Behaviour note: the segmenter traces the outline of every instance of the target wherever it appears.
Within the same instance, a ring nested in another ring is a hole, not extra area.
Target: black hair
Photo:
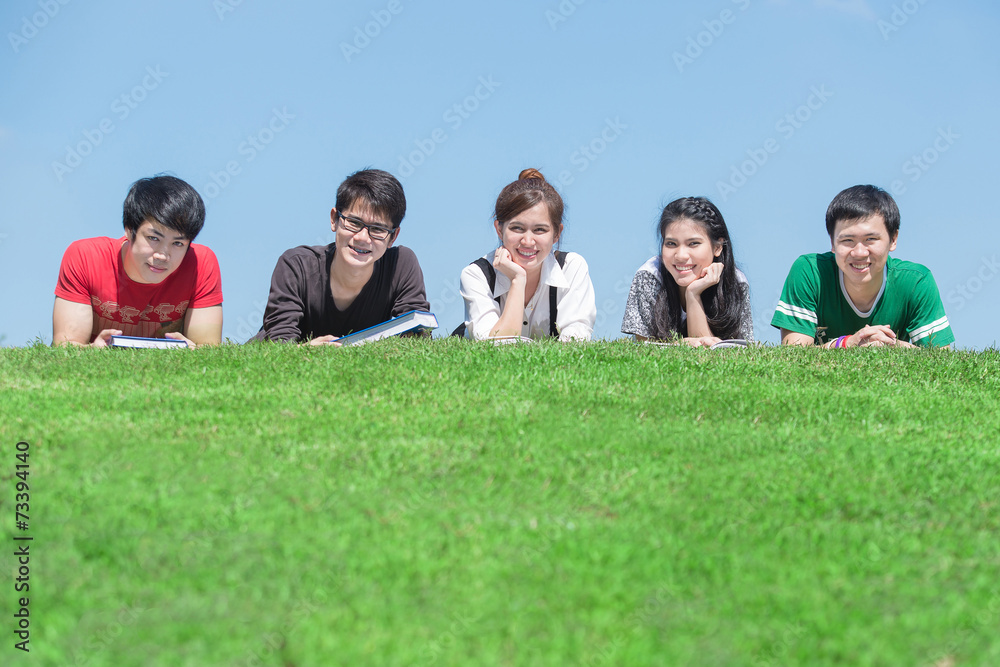
[[[339,186],[336,199],[336,209],[342,214],[357,203],[371,209],[373,213],[387,218],[395,229],[399,227],[406,211],[406,201],[402,185],[395,177],[385,171],[374,169],[362,169],[348,176]]]
[[[203,200],[194,188],[184,181],[173,176],[158,175],[153,177],[140,179],[131,185],[123,206],[123,226],[130,237],[134,237],[142,223],[147,220],[153,220],[184,235],[188,241],[193,241],[204,226],[205,208]]]
[[[746,318],[748,285],[738,280],[730,235],[722,214],[712,202],[703,197],[684,197],[671,202],[663,209],[658,228],[661,249],[667,228],[674,222],[680,220],[689,220],[702,226],[714,247],[721,244],[723,250],[713,261],[723,263],[723,271],[718,283],[705,289],[701,295],[710,328],[715,336],[725,339],[742,337],[741,324]],[[662,285],[653,308],[653,337],[657,339],[668,339],[687,336],[686,324],[682,324],[680,293],[678,285],[661,261],[660,274]]]
[[[898,207],[891,195],[884,190],[874,185],[856,185],[840,192],[833,200],[829,206],[826,214],[826,225],[828,233],[832,240],[836,223],[840,221],[862,219],[875,215],[882,215],[890,240],[894,240],[898,234],[900,223],[900,215]]]

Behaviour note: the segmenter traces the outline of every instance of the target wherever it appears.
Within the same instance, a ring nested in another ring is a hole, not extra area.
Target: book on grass
[[[366,343],[410,332],[428,331],[438,328],[438,323],[435,315],[425,311],[410,311],[382,323],[341,337],[336,341],[346,346]]]
[[[750,346],[746,339],[724,339],[710,346],[710,349],[741,348]],[[671,341],[669,342],[663,341],[645,340],[644,344],[665,347],[674,347],[684,345],[684,341]]]
[[[140,337],[120,335],[112,335],[109,342],[109,346],[117,348],[132,348],[171,349],[186,348],[187,344],[185,341],[165,338],[156,338]]]
[[[712,345],[709,349],[718,349],[742,347],[748,347],[749,344],[747,340],[743,339],[725,339]]]

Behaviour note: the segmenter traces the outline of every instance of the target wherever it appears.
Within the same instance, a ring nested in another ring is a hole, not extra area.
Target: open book
[[[409,332],[437,329],[438,325],[435,315],[425,311],[410,311],[380,324],[341,337],[336,341],[345,346],[366,343]]]
[[[109,342],[110,347],[121,348],[143,348],[166,349],[173,349],[186,348],[187,344],[185,341],[166,338],[152,338],[118,335],[112,335]]]
[[[740,347],[748,347],[749,345],[747,340],[743,339],[725,339],[712,345],[709,349],[716,349]]]
[[[708,349],[718,349],[742,347],[749,347],[748,341],[744,339],[724,339],[712,345]],[[665,347],[674,347],[684,345],[684,341],[675,341],[667,342],[663,341],[645,340],[644,344]]]

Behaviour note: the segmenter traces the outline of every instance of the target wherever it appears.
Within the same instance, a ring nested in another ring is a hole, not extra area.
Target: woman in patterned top
[[[674,200],[664,208],[659,222],[660,256],[651,258],[639,268],[632,282],[621,330],[639,340],[682,340],[690,346],[710,346],[724,339],[753,340],[753,327],[747,278],[736,267],[730,236],[721,212],[705,197],[691,197]]]

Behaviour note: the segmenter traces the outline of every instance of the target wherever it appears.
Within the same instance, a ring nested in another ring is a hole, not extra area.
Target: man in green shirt
[[[932,273],[924,265],[888,257],[896,249],[900,220],[898,208],[891,195],[876,186],[858,185],[842,191],[832,200],[826,215],[827,230],[831,238],[831,253],[801,255],[794,263],[786,279],[771,325],[780,329],[782,344],[821,345],[828,348],[890,345],[904,347],[948,347],[955,341]]]

